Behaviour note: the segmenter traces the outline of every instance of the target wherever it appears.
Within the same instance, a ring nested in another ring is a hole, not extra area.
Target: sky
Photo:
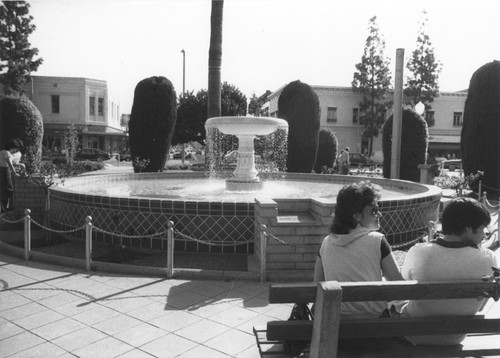
[[[368,31],[369,18],[376,16],[380,31],[386,43],[385,55],[391,59],[390,69],[394,72],[396,49],[404,49],[406,64],[416,46],[418,23],[425,9],[428,20],[426,30],[434,47],[436,57],[443,64],[438,83],[441,91],[458,91],[467,89],[472,75],[479,67],[494,60],[500,60],[500,20],[500,0],[346,0],[224,0],[221,80],[234,85],[249,98],[254,93],[259,96],[268,90],[274,91],[295,79],[313,85],[336,86],[351,86],[355,66],[361,59]],[[28,0],[36,29],[30,36],[31,45],[37,48],[44,62],[33,75],[50,76],[83,77],[108,81],[110,98],[119,103],[121,113],[130,113],[135,86],[143,79],[153,76],[164,76],[172,82],[177,94],[183,94],[183,49],[185,53],[185,91],[195,91],[208,88],[208,60],[211,0]]]

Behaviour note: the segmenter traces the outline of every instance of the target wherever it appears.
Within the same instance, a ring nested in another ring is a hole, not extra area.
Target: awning
[[[461,142],[461,139],[459,135],[453,135],[455,136],[447,135],[430,135],[429,138],[429,142],[432,143],[453,143],[457,144]]]

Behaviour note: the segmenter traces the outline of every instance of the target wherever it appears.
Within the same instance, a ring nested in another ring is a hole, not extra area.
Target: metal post
[[[173,278],[174,264],[174,225],[173,221],[169,221],[168,223],[167,240],[167,277],[169,278]]]
[[[393,114],[392,135],[391,158],[391,173],[390,175],[391,179],[399,179],[400,175],[400,161],[401,139],[402,132],[403,96],[403,80],[404,58],[404,49],[396,49],[396,56],[395,82],[394,89],[394,109]]]
[[[482,194],[482,182],[483,181],[479,180],[478,189],[478,200],[481,200]],[[485,203],[484,201],[483,203]]]
[[[434,221],[429,221],[428,224],[428,242],[433,240],[434,239],[436,224]]]
[[[267,277],[266,268],[267,264],[266,260],[267,246],[267,231],[266,233],[267,228],[266,225],[262,224],[260,228],[261,229],[260,238],[260,282],[265,282]]]
[[[497,241],[500,245],[500,197],[499,197],[497,213]]]
[[[26,209],[25,211],[24,226],[24,251],[25,261],[29,261],[30,259],[31,243],[31,220],[30,216],[31,212],[30,209]]]
[[[91,271],[92,267],[92,217],[88,215],[85,219],[86,224],[85,225],[86,250],[86,269],[87,271]]]
[[[486,191],[482,193],[482,197],[481,201],[485,206],[487,203],[487,193]]]

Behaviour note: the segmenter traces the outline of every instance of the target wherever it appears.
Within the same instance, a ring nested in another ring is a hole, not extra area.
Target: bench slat
[[[495,286],[495,282],[481,281],[468,281],[446,282],[417,283],[417,281],[384,281],[380,282],[348,282],[340,283],[342,290],[342,302],[373,301],[379,300],[384,301],[414,299],[439,299],[462,298],[476,298],[483,295],[486,292],[493,292]],[[269,299],[270,303],[287,303],[314,302],[316,298],[317,283],[311,281],[310,283],[292,284],[271,284],[269,291]]]
[[[340,321],[339,338],[355,338],[388,337],[419,335],[452,334],[463,333],[495,333],[500,334],[500,319],[486,319],[481,316],[466,317],[464,316],[448,316],[444,317],[392,318],[384,319],[348,320]],[[312,335],[313,321],[272,321],[267,323],[267,339],[276,341],[293,340],[310,340]]]

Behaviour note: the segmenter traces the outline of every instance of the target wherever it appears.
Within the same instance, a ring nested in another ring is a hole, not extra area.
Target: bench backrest
[[[267,339],[272,340],[311,340],[311,357],[332,357],[332,352],[336,352],[339,338],[382,337],[413,335],[467,333],[500,333],[500,319],[485,319],[479,316],[407,318],[340,321],[340,306],[342,302],[419,299],[444,299],[477,298],[487,295],[494,297],[498,294],[498,283],[490,281],[470,281],[419,283],[415,281],[363,282],[341,282],[331,281],[329,282],[290,284],[271,284],[269,292],[269,303],[282,303],[315,302],[315,321],[291,321],[269,322],[267,329]]]

